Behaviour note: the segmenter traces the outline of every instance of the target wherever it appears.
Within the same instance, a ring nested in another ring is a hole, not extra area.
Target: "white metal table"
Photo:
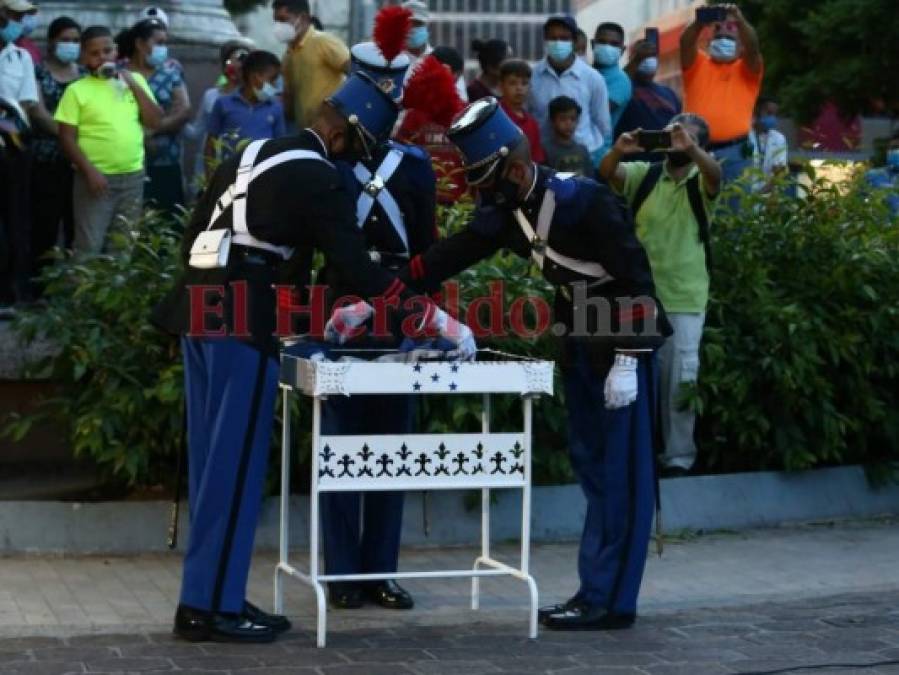
[[[511,576],[526,582],[530,593],[529,637],[537,638],[538,587],[529,572],[531,492],[532,399],[553,392],[553,363],[516,357],[483,349],[475,362],[420,360],[392,353],[393,360],[314,360],[282,354],[280,380],[284,406],[282,442],[279,561],[274,574],[274,609],[283,614],[283,575],[291,576],[314,588],[317,602],[317,646],[326,646],[327,606],[324,582],[433,578],[472,578],[471,608],[479,609],[479,577]],[[470,569],[456,570],[402,571],[394,573],[338,575],[322,574],[319,564],[319,495],[324,492],[352,491],[459,490],[481,489],[481,552]],[[364,394],[482,394],[483,401],[481,433],[377,435],[321,435],[321,403],[329,396]],[[308,573],[300,571],[289,561],[289,492],[291,428],[288,402],[293,392],[313,398],[309,548]],[[522,495],[521,557],[518,568],[492,558],[490,547],[490,489],[521,489]],[[518,394],[522,397],[523,430],[516,433],[492,433],[490,429],[491,394]]]

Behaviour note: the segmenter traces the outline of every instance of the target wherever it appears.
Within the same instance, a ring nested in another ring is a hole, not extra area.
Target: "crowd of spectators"
[[[259,50],[247,38],[227,42],[219,52],[220,74],[195,107],[190,101],[183,66],[169,54],[169,19],[160,8],[145,8],[130,28],[117,34],[103,26],[83,27],[67,16],[56,17],[49,25],[43,52],[32,39],[38,8],[29,0],[0,0],[0,316],[13,304],[33,302],[39,291],[34,281],[49,250],[58,245],[80,254],[104,251],[110,226],[120,217],[135,219],[146,204],[175,219],[213,166],[252,140],[279,137],[306,126],[323,100],[339,86],[350,68],[350,51],[338,37],[323,30],[305,0],[273,0],[272,36],[285,46],[281,55]],[[405,0],[413,18],[405,49],[413,70],[430,54],[454,74],[459,105],[492,95],[527,136],[535,160],[561,170],[608,182],[633,208],[638,233],[650,256],[660,296],[678,330],[662,355],[668,469],[688,471],[693,463],[692,414],[676,408],[676,388],[697,377],[699,345],[708,293],[710,256],[707,233],[721,186],[753,166],[758,170],[751,189],[771,191],[773,178],[787,170],[788,152],[785,136],[778,131],[778,101],[761,93],[764,68],[758,37],[737,6],[730,4],[699,8],[679,40],[684,99],[659,81],[659,32],[651,29],[629,46],[625,29],[613,22],[599,22],[590,38],[571,16],[550,16],[543,25],[544,57],[532,65],[516,57],[508,43],[499,39],[474,40],[470,52],[479,70],[466,82],[463,56],[451,47],[431,44],[429,5],[419,0]],[[450,203],[468,191],[442,124],[408,116],[397,125],[396,138],[426,146],[436,165],[448,167],[437,198]],[[870,173],[870,184],[894,190],[899,181],[899,138],[892,138],[886,168]],[[646,131],[667,131],[667,143],[648,143]],[[185,163],[185,140],[200,146],[196,157]],[[193,166],[194,189],[187,190],[183,166]]]

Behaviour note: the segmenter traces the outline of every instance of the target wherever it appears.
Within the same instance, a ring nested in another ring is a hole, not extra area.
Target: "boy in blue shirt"
[[[280,92],[276,84],[281,72],[280,60],[272,53],[260,50],[249,53],[242,64],[241,85],[239,89],[218,99],[213,108],[208,124],[208,138],[205,149],[207,169],[219,162],[226,160],[251,141],[275,138],[286,135],[283,106],[279,99]]]

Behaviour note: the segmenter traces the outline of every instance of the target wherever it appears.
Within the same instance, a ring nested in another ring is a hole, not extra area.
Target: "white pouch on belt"
[[[208,269],[225,268],[228,262],[232,236],[231,229],[219,229],[211,230],[207,229],[199,234],[191,248],[189,262],[189,266],[198,269]]]

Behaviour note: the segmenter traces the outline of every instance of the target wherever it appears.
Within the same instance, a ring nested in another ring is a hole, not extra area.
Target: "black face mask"
[[[692,162],[691,157],[686,153],[682,151],[667,152],[668,160],[674,168],[681,168]]]
[[[518,183],[516,183],[504,177],[501,177],[496,180],[493,191],[494,203],[498,206],[513,209],[518,208],[521,203],[520,193],[521,189]]]

